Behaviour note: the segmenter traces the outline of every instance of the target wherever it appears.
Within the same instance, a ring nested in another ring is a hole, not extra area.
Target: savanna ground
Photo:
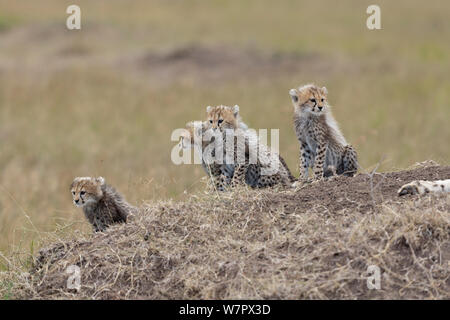
[[[450,75],[450,22],[447,17],[450,7],[448,1],[377,1],[382,10],[382,31],[368,31],[365,25],[367,1],[153,1],[77,1],[82,9],[82,31],[68,31],[65,27],[67,1],[45,0],[37,2],[0,0],[0,265],[3,270],[28,270],[41,247],[64,239],[77,248],[82,241],[115,239],[114,246],[128,246],[141,240],[141,226],[152,230],[137,264],[143,266],[151,260],[157,274],[173,263],[181,269],[167,269],[170,276],[149,273],[148,279],[164,278],[172,285],[144,297],[242,297],[319,298],[402,297],[399,288],[422,288],[425,292],[412,291],[406,297],[448,297],[448,270],[436,275],[427,273],[430,267],[416,250],[428,246],[427,257],[435,256],[448,241],[448,199],[402,200],[401,205],[378,204],[368,212],[351,206],[329,215],[305,206],[300,212],[290,209],[287,221],[275,210],[256,210],[267,193],[222,196],[231,200],[205,198],[202,194],[204,175],[200,166],[174,166],[170,160],[170,151],[177,143],[170,140],[171,131],[191,120],[204,118],[206,105],[240,104],[242,117],[251,128],[280,128],[280,152],[297,176],[298,146],[292,126],[292,108],[288,94],[289,88],[311,82],[327,86],[334,113],[345,135],[358,151],[363,172],[396,171],[430,158],[444,165],[449,163]],[[74,176],[102,175],[133,203],[145,204],[144,215],[118,233],[92,236],[80,211],[73,207],[68,187]],[[329,263],[337,268],[359,257],[365,261],[354,270],[363,271],[368,260],[377,261],[386,268],[394,265],[384,255],[406,233],[402,249],[409,252],[392,272],[406,282],[391,280],[393,291],[373,293],[354,291],[348,287],[356,273],[339,273],[323,260],[317,250],[323,250],[324,255],[345,252]],[[15,291],[15,279],[6,278],[0,288],[3,297],[44,297],[49,294],[32,286]],[[271,256],[262,258],[261,279],[246,283],[249,274],[243,266],[258,268],[250,259],[266,243]],[[91,297],[143,297],[136,286],[119,291],[90,289]],[[288,263],[283,270],[282,258],[291,253],[310,249],[313,255],[297,256],[293,261],[306,271],[302,274]],[[201,248],[221,227],[223,231],[220,242],[206,247],[199,257],[192,257],[186,248]],[[218,290],[207,275],[220,275],[219,263],[223,263],[223,274],[231,286]],[[191,257],[193,272],[183,276],[169,270],[181,270]],[[188,229],[195,225],[194,239],[177,249],[171,241],[190,241]],[[231,231],[251,222],[257,234]],[[194,267],[209,258],[216,257],[207,271]],[[343,280],[319,282],[331,270]],[[433,237],[420,239],[424,226],[431,226]],[[281,290],[280,278],[288,281],[296,290]],[[220,251],[225,246],[244,246],[245,251]],[[276,202],[288,196],[268,192],[267,197]],[[230,268],[213,253],[230,257]],[[218,205],[217,211],[207,211],[208,200]],[[298,281],[303,282],[307,291],[298,291]],[[412,265],[413,271],[401,270],[404,264]],[[132,273],[113,273],[120,279]],[[361,242],[364,248],[353,246],[351,241]],[[377,246],[390,243],[384,252]],[[196,227],[206,231],[203,239]],[[361,198],[361,206],[368,206],[367,201]],[[227,271],[240,276],[229,278]],[[368,220],[376,220],[374,230]],[[328,208],[336,203],[330,199]]]
[[[450,166],[420,166],[411,170],[382,174],[361,174],[353,178],[341,177],[331,181],[318,182],[295,191],[270,190],[252,191],[245,188],[226,194],[193,196],[182,202],[170,201],[148,202],[127,224],[112,227],[103,233],[85,235],[75,231],[70,235],[51,234],[44,246],[35,257],[31,268],[24,272],[17,262],[10,261],[10,272],[3,273],[3,295],[27,299],[446,299],[450,298],[450,197],[443,195],[398,197],[396,192],[401,185],[416,178],[427,179],[450,178]],[[368,290],[368,266],[377,266],[380,271],[380,289]],[[69,267],[80,267],[80,290],[68,289]]]

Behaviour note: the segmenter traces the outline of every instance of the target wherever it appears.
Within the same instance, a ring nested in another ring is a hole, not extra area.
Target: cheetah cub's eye
[[[209,120],[209,121],[212,125],[213,121],[213,120]]]
[[[86,192],[85,191],[81,191],[80,194],[81,195],[85,195]]]
[[[75,191],[72,191],[72,194],[75,195]]]
[[[223,119],[219,119],[218,122],[220,125],[223,121]]]
[[[324,102],[325,99],[323,98],[322,97],[321,102]]]

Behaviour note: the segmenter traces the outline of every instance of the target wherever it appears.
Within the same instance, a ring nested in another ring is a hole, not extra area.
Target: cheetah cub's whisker
[[[450,178],[445,180],[429,181],[419,180],[413,181],[410,183],[403,185],[398,191],[398,195],[401,196],[408,194],[419,194],[421,195],[429,193],[450,193]]]
[[[335,174],[342,175],[353,176],[358,170],[357,154],[353,147],[347,143],[338,126],[331,112],[327,99],[328,90],[324,87],[320,88],[313,84],[309,84],[289,91],[294,108],[294,128],[298,139],[300,143],[300,172],[299,183],[307,181],[309,168],[313,168],[314,180],[318,180]]]
[[[106,230],[110,225],[118,223],[124,223],[130,215],[137,213],[138,209],[130,204],[112,187],[106,184],[104,178],[100,177],[96,178],[90,177],[78,177],[73,180],[71,187],[71,191],[73,198],[74,205],[83,209],[85,216],[92,226],[95,232]]]

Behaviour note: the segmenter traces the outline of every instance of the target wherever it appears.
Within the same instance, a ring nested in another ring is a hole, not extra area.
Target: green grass
[[[10,15],[3,15],[0,11],[0,32],[2,32],[7,31],[15,26],[20,24],[20,20],[18,17]]]
[[[0,282],[0,292],[2,292],[1,300],[9,300],[13,297],[12,296],[13,283],[9,281],[2,281],[4,282]]]
[[[65,31],[66,3],[59,1],[0,1],[0,23],[2,48],[0,55],[0,94],[0,250],[7,252],[21,248],[27,252],[31,250],[30,243],[45,232],[54,230],[58,222],[88,232],[81,212],[73,208],[68,186],[75,175],[102,175],[132,202],[172,198],[181,199],[202,189],[202,167],[175,166],[170,161],[170,151],[177,143],[169,141],[172,130],[183,126],[187,121],[203,118],[208,104],[240,104],[244,121],[254,128],[280,128],[281,153],[295,173],[298,161],[298,146],[292,126],[292,108],[287,92],[292,87],[311,82],[327,86],[335,115],[347,139],[356,146],[363,168],[370,169],[383,160],[382,170],[399,169],[430,158],[442,163],[449,163],[450,76],[447,71],[450,66],[450,24],[447,15],[450,3],[442,1],[409,1],[408,6],[398,1],[379,1],[382,11],[382,31],[368,31],[365,26],[367,1],[316,2],[310,1],[124,1],[79,1],[82,11],[82,31]],[[185,73],[169,81],[151,81],[138,70],[107,62],[111,59],[132,57],[141,53],[179,47],[185,45],[210,46],[218,45],[243,50],[249,47],[278,54],[298,54],[316,58],[299,73],[259,74],[253,77],[238,73],[231,79],[209,83]]]

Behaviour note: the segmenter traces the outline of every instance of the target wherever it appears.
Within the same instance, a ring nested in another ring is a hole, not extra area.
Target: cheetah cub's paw
[[[398,195],[401,196],[409,194],[413,195],[419,193],[419,181],[414,181],[410,183],[403,185],[398,191]]]
[[[310,182],[314,184],[325,180],[323,177],[316,177]]]
[[[312,182],[313,181],[311,181],[307,179],[303,180],[299,179],[301,180],[297,180],[293,183],[292,183],[291,187],[295,189],[299,189]]]
[[[295,180],[295,182],[291,184],[291,188],[295,189],[298,188],[303,185],[303,183],[297,180],[296,182]]]

